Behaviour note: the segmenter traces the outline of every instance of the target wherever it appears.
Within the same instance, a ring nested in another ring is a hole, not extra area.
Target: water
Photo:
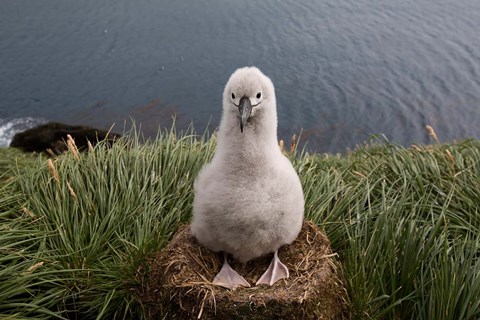
[[[184,128],[192,121],[199,132],[208,126],[215,128],[219,123],[223,87],[228,77],[238,66],[255,65],[272,78],[276,88],[279,117],[279,136],[284,139],[301,130],[310,150],[322,152],[342,152],[368,139],[373,134],[383,133],[389,140],[405,145],[429,142],[424,126],[432,125],[442,141],[480,136],[480,0],[388,0],[216,1],[102,0],[66,1],[2,0],[0,4],[0,145],[6,145],[15,131],[48,120],[108,128],[114,123],[117,131],[122,131],[126,119],[135,118],[146,135],[154,134],[159,126],[170,126],[172,113],[177,115],[177,126]]]

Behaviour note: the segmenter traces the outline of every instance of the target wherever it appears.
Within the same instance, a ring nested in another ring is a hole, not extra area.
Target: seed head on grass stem
[[[292,138],[291,136],[290,152],[292,154],[294,154],[295,151],[297,146],[297,135],[295,134],[293,134]]]
[[[37,263],[36,263],[28,268],[25,274],[29,274],[33,272],[37,269],[44,265],[44,261],[42,261]]]
[[[77,196],[73,189],[68,181],[66,182],[67,186],[67,187],[71,196],[76,200],[77,200]]]
[[[447,148],[445,151],[446,157],[448,160],[449,161],[453,164],[455,163],[455,159],[452,154]]]
[[[440,144],[440,142],[433,128],[429,125],[427,125],[426,128],[427,132],[430,137],[431,138],[438,144]]]
[[[79,154],[78,149],[76,145],[74,140],[70,134],[67,134],[67,146],[69,150],[72,154],[75,159],[78,160],[79,160]]]
[[[56,183],[59,183],[59,176],[53,161],[52,159],[48,159],[47,162],[48,169]]]

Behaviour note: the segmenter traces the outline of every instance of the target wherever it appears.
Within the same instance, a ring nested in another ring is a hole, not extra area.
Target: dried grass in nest
[[[221,268],[223,260],[221,255],[210,251],[202,246],[191,236],[189,226],[185,225],[180,228],[172,240],[156,257],[152,263],[145,301],[150,317],[155,319],[162,315],[170,314],[185,319],[333,319],[342,319],[346,316],[345,290],[336,273],[336,264],[327,238],[312,222],[305,222],[298,238],[290,245],[282,247],[279,251],[279,258],[286,264],[290,271],[290,278],[278,281],[271,287],[263,285],[255,287],[254,284],[269,265],[272,254],[243,264],[231,260],[232,267],[243,276],[253,286],[249,288],[240,288],[233,291],[210,284],[214,277]]]

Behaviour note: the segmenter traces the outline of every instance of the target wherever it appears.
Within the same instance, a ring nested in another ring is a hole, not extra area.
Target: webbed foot
[[[270,286],[274,284],[278,280],[289,277],[289,272],[287,267],[279,260],[278,255],[278,251],[279,250],[275,251],[271,262],[268,268],[265,272],[256,283],[256,285],[262,284],[266,284]]]
[[[216,285],[224,287],[230,289],[235,289],[242,286],[245,287],[250,287],[250,284],[229,265],[226,252],[224,255],[224,263],[219,273],[215,277],[212,283]]]

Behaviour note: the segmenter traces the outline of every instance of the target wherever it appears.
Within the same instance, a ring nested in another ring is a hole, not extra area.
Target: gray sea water
[[[279,136],[284,139],[301,131],[309,149],[321,152],[342,152],[368,139],[373,134],[383,134],[390,140],[404,145],[429,142],[424,126],[432,125],[442,141],[480,136],[480,0],[294,0],[290,1],[262,0],[182,0],[176,1],[154,0],[85,0],[79,1],[41,0],[1,0],[0,5],[0,145],[7,145],[14,133],[44,121],[58,121],[108,128],[115,122],[114,131],[122,131],[126,120],[135,119],[147,136],[156,133],[157,128],[171,125],[171,115],[176,114],[177,127],[185,129],[192,121],[197,131],[217,127],[220,117],[223,86],[231,73],[238,67],[256,65],[271,78],[276,86],[279,120]]]

